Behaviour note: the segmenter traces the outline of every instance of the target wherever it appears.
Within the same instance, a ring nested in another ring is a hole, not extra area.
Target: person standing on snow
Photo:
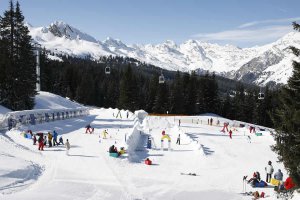
[[[53,146],[57,145],[58,147],[57,136],[58,138],[58,134],[54,129],[53,134]]]
[[[39,135],[38,142],[38,150],[39,150],[43,151],[44,145],[43,135],[41,135],[43,134]]]
[[[230,129],[229,134],[230,139],[232,139],[232,129],[231,131]]]
[[[49,147],[52,147],[52,139],[53,137],[51,133],[49,131],[48,133],[48,141]]]
[[[69,141],[68,140],[67,138],[65,145],[66,149],[66,155],[69,155],[70,145]]]
[[[180,145],[180,135],[179,133],[177,139],[176,144]]]
[[[274,174],[274,178],[277,180],[282,181],[283,179],[283,174],[279,168],[278,171]]]
[[[272,164],[271,160],[270,162],[269,160],[268,163],[267,167],[265,167],[266,175],[267,173],[266,178],[266,182],[269,183],[270,183],[270,180],[272,176],[272,174],[274,171]]]

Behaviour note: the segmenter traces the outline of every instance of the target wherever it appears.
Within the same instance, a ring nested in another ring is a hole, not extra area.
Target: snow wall
[[[10,112],[4,115],[0,121],[0,130],[8,129],[8,130],[19,127],[21,125],[27,125],[29,124],[34,125],[39,123],[43,123],[53,121],[84,116],[89,114],[89,108],[85,107],[78,107],[80,108],[76,108],[54,109],[43,109],[29,110]]]

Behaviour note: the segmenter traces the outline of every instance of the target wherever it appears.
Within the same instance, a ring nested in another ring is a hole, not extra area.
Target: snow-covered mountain
[[[177,70],[187,72],[193,70],[201,71],[206,70],[213,71],[224,76],[232,79],[241,80],[248,83],[254,83],[264,85],[269,82],[281,83],[285,84],[292,73],[292,60],[297,59],[292,54],[288,47],[292,45],[300,48],[300,33],[292,32],[286,35],[280,39],[270,44],[258,47],[246,48],[241,48],[231,45],[227,45],[223,46],[196,40],[190,40],[178,45],[174,41],[168,40],[163,43],[154,45],[150,44],[143,45],[139,44],[129,45],[125,44],[121,41],[109,37],[103,41],[98,41],[93,37],[61,21],[57,21],[46,27],[33,27],[28,25],[31,35],[35,41],[39,43],[44,47],[57,54],[65,54],[83,57],[89,56],[94,59],[98,59],[100,56],[115,55],[131,57],[136,59],[162,68],[168,70]]]

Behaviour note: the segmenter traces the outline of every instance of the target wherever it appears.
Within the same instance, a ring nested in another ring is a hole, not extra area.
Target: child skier
[[[231,131],[230,129],[229,134],[230,139],[232,139],[232,129]]]
[[[69,141],[68,140],[67,138],[65,145],[66,149],[66,155],[69,155],[70,145]]]
[[[179,133],[177,139],[176,144],[180,145],[180,135]]]

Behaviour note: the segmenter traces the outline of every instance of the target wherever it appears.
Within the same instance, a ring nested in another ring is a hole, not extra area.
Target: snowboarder
[[[177,139],[176,144],[180,145],[180,135],[179,133]]]
[[[69,155],[70,145],[69,141],[68,140],[67,138],[65,145],[66,149],[66,155]]]
[[[274,170],[272,164],[272,162],[270,161],[268,161],[268,165],[265,167],[266,175],[266,182],[269,183],[270,183],[270,180],[272,176],[272,174]]]
[[[57,136],[58,138],[58,134],[54,129],[53,134],[53,146],[57,145],[58,147]]]
[[[229,134],[230,139],[232,139],[232,129],[231,131],[230,129]]]

